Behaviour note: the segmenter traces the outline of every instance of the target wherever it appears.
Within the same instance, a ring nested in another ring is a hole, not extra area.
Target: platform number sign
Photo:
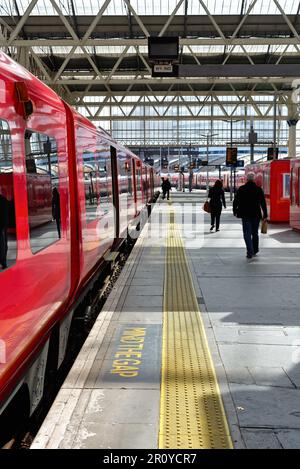
[[[233,166],[237,164],[237,147],[227,147],[226,150],[226,166]]]

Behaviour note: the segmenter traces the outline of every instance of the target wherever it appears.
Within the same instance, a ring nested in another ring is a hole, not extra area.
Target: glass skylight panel
[[[242,0],[204,0],[203,2],[208,10],[212,15],[227,15],[232,14],[236,15],[241,13]],[[188,7],[188,15],[204,15],[206,14],[205,10],[201,4],[199,0],[190,0]],[[248,1],[245,2],[248,4]]]
[[[224,51],[224,46],[222,45],[211,45],[213,46],[206,45],[200,46],[202,45],[193,45],[192,47],[191,45],[191,50],[196,54],[205,54],[203,55],[212,54],[216,54],[223,53]],[[187,54],[191,54],[190,50],[187,47],[186,52]]]
[[[248,46],[244,46],[245,50],[250,54],[255,54],[255,53],[259,54],[263,53],[267,53],[268,49],[268,45],[255,45],[251,46],[247,45]],[[240,53],[243,53],[243,51],[241,47]],[[236,49],[233,51],[236,52]],[[271,53],[271,48],[270,51]]]
[[[276,15],[281,14],[274,1],[272,0],[258,0],[250,14],[267,14]],[[281,7],[286,14],[296,14],[297,12],[299,3],[298,0],[278,0]],[[247,9],[249,5],[249,0],[247,2]]]
[[[138,15],[171,15],[179,0],[131,0],[131,5]],[[202,0],[209,12],[213,15],[240,15],[243,1],[241,0]],[[73,0],[75,15],[86,15],[93,16],[98,13],[105,0]],[[250,14],[262,15],[269,14],[281,14],[273,0],[258,0],[255,5]],[[38,0],[30,15],[57,15],[56,11],[49,0]],[[111,0],[103,15],[116,15],[127,16],[127,6],[123,0]],[[299,2],[298,0],[278,0],[285,13],[289,15],[297,13]],[[15,3],[11,0],[2,0],[0,4],[0,15],[17,15]],[[205,15],[206,13],[199,0],[189,0],[188,5],[188,15]],[[65,16],[73,14],[70,4],[62,0],[56,0],[59,7]],[[18,9],[21,15],[25,13],[32,0],[17,0]],[[246,13],[253,0],[245,0],[243,13]],[[176,13],[176,15],[184,15],[185,2],[184,1]]]
[[[54,10],[50,1],[48,0],[38,0],[37,3],[31,11],[30,15],[57,15],[56,11]],[[16,15],[17,13],[16,6],[12,0],[2,0],[0,6],[0,14],[3,15],[7,14],[12,15]],[[23,15],[26,11],[32,0],[17,0],[17,4],[20,15]]]
[[[111,0],[111,1],[108,6],[104,13],[104,15],[127,15],[127,7],[126,7],[124,2],[119,0]],[[103,1],[101,2],[101,6],[103,5]]]

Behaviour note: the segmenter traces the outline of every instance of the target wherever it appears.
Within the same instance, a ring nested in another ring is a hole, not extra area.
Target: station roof
[[[0,7],[0,46],[51,86],[63,89],[71,100],[80,97],[108,96],[112,97],[181,95],[186,96],[209,96],[271,94],[285,95],[291,93],[293,77],[272,77],[254,76],[232,77],[152,78],[148,59],[147,36],[180,36],[180,64],[214,65],[235,64],[256,66],[264,64],[291,65],[300,64],[300,2],[296,0],[67,0],[2,0]]]

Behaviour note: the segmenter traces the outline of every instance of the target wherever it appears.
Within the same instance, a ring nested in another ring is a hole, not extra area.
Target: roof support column
[[[18,51],[17,59],[18,63],[25,67],[28,71],[30,69],[29,50],[28,48],[24,47],[20,47]]]
[[[292,158],[296,157],[296,128],[299,118],[298,106],[297,104],[292,102],[292,100],[289,100],[288,107],[288,118],[287,122],[289,127],[288,151],[288,155],[291,159]]]

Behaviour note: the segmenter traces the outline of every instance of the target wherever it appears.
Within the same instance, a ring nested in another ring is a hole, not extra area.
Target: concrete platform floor
[[[210,218],[200,210],[205,199],[205,192],[179,193],[172,190],[172,202],[180,224],[180,208],[184,203],[184,213],[192,216],[186,219],[183,235],[196,292],[219,382],[233,442],[236,448],[300,448],[300,233],[292,232],[286,224],[269,226],[269,233],[261,236],[260,254],[255,258],[247,260],[240,221],[232,216],[230,202],[221,217],[221,232],[209,233]],[[32,447],[41,448],[158,448],[161,351],[161,336],[166,228],[162,228],[162,237],[149,237],[144,230],[95,325],[53,406]],[[130,382],[116,373],[112,373],[120,344],[125,333],[136,328],[146,331],[142,362],[138,375]],[[167,209],[167,201],[159,201],[153,213]],[[151,227],[157,228],[154,216]]]
[[[206,326],[214,353],[215,364],[222,384],[222,394],[232,430],[238,427],[242,437],[242,443],[248,448],[300,448],[300,234],[289,229],[288,225],[269,225],[268,235],[260,235],[260,251],[257,257],[248,261],[242,235],[241,222],[232,216],[230,203],[227,208],[222,214],[220,232],[209,233],[209,215],[205,215],[205,231],[203,245],[199,250],[196,242],[189,241],[187,249],[193,270],[195,281],[199,289],[200,307],[206,319]],[[174,194],[175,201],[187,200],[187,196]],[[193,193],[188,198],[198,200],[199,194]]]

